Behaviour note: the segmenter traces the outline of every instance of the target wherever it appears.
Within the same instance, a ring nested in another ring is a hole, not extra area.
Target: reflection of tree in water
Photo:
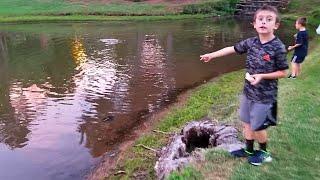
[[[174,88],[174,81],[169,77],[168,73],[167,56],[158,39],[154,36],[149,36],[139,35],[137,51],[138,55],[134,60],[134,64],[129,64],[128,60],[123,64],[120,59],[120,54],[125,52],[117,45],[106,45],[105,49],[95,51],[91,56],[89,61],[95,60],[95,63],[85,65],[82,82],[91,82],[84,86],[88,90],[104,95],[104,97],[87,97],[86,101],[95,104],[90,111],[100,116],[91,116],[88,110],[83,118],[85,122],[78,127],[82,135],[79,143],[85,143],[86,147],[91,148],[91,153],[94,157],[99,156],[107,151],[113,150],[119,143],[130,135],[137,123],[146,113],[152,112],[158,109],[168,97],[169,91]],[[166,41],[168,48],[172,48],[172,36],[168,34]],[[84,81],[91,72],[96,72],[95,77],[90,80]],[[135,47],[134,43],[125,48]],[[94,87],[94,83],[100,86]]]
[[[29,124],[34,121],[37,115],[40,111],[40,107],[44,108],[44,102],[42,93],[34,92],[39,89],[34,85],[28,88],[22,88],[20,84],[16,84],[11,86],[9,91],[7,95],[9,97],[8,101],[10,103],[4,111],[5,111],[1,118],[2,122],[1,133],[2,137],[1,141],[8,145],[12,148],[20,148],[26,145],[26,143],[28,140],[27,135],[31,132],[28,128]]]
[[[211,48],[224,47],[228,45],[232,45],[238,41],[236,40],[241,40],[249,33],[253,31],[245,24],[247,31],[243,31],[240,29],[244,29],[238,24],[240,23],[234,23],[219,21],[213,21],[213,23],[204,30],[203,45],[207,50],[208,51],[213,51],[213,49]]]
[[[7,39],[5,35],[1,34],[0,35],[0,91],[0,142],[6,144],[12,148],[19,148],[25,146],[28,140],[26,137],[30,130],[26,127],[27,125],[25,122],[21,121],[17,118],[16,119],[14,109],[10,103],[10,94],[8,78],[8,60],[9,62],[8,54],[8,50]]]
[[[36,124],[37,118],[41,117],[45,114],[46,108],[47,96],[57,98],[62,98],[68,93],[72,92],[73,85],[71,79],[72,75],[70,66],[74,66],[72,62],[66,65],[65,58],[69,51],[60,51],[62,46],[66,46],[64,41],[57,40],[43,35],[28,37],[31,35],[9,33],[11,34],[0,35],[0,78],[1,82],[0,87],[0,105],[0,141],[6,144],[12,148],[20,148],[26,145],[30,131],[30,123],[34,122]]]

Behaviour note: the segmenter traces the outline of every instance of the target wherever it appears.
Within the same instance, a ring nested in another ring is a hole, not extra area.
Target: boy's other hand
[[[255,80],[251,81],[251,85],[257,85],[263,78],[261,74],[253,74],[255,75],[251,75],[254,79]]]
[[[200,60],[204,62],[208,62],[213,58],[208,54],[203,54],[205,55],[200,55]]]
[[[254,80],[254,78],[247,72],[245,75],[245,79],[249,81],[251,84]]]

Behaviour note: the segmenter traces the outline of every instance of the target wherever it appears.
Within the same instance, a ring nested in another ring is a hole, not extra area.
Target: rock
[[[238,131],[232,126],[223,124],[219,124],[207,118],[205,118],[200,121],[193,121],[189,123],[182,129],[180,134],[175,134],[170,140],[168,146],[162,148],[158,154],[159,159],[156,163],[155,168],[156,174],[158,179],[165,179],[172,171],[179,170],[191,162],[204,159],[204,152],[203,148],[217,148],[225,150],[229,152],[240,148],[244,146],[238,139]]]
[[[162,148],[160,152],[160,157],[156,163],[155,168],[157,176],[159,179],[163,179],[171,172],[175,170],[181,169],[183,167],[190,161],[189,157],[190,155],[186,150],[186,144],[182,142],[182,136],[180,135],[175,135],[171,140],[171,141],[168,146]]]

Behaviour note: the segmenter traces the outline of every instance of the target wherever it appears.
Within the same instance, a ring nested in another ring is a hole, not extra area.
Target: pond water
[[[103,154],[116,152],[121,144],[129,138],[131,131],[141,123],[148,120],[147,116],[158,111],[175,100],[178,94],[183,91],[198,85],[213,77],[243,68],[245,57],[236,55],[220,58],[213,62],[205,64],[199,61],[199,55],[208,52],[233,44],[242,39],[256,34],[248,22],[241,22],[231,19],[224,19],[218,20],[206,19],[202,20],[162,21],[158,22],[114,22],[104,23],[100,22],[21,24],[1,24],[0,29],[0,164],[0,179],[81,179],[97,164]],[[285,25],[286,29],[279,31],[279,36],[287,43],[292,42],[294,27],[290,25]],[[288,29],[292,29],[291,33],[285,33]]]

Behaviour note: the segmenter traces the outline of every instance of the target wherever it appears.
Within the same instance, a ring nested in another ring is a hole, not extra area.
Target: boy
[[[276,101],[277,97],[277,86],[278,78],[286,77],[286,69],[288,69],[288,65],[286,59],[286,49],[283,43],[274,35],[274,31],[279,27],[280,20],[277,9],[271,6],[266,5],[255,12],[253,22],[254,27],[259,36],[255,37],[249,38],[238,43],[234,46],[224,48],[218,51],[200,56],[202,61],[207,62],[212,59],[234,53],[247,53],[246,68],[247,73],[246,76],[243,93],[240,100],[240,118],[243,123],[243,134],[246,140],[246,147],[242,149],[231,152],[231,154],[237,157],[248,157],[248,162],[253,165],[260,165],[264,162],[271,162],[272,159],[270,154],[267,150],[267,127],[271,125],[275,125],[277,105]],[[260,150],[254,152],[254,143],[255,139],[259,144]]]
[[[292,69],[292,73],[287,77],[290,78],[295,79],[301,72],[301,65],[307,55],[308,49],[308,34],[306,30],[306,26],[307,20],[305,17],[302,17],[298,18],[295,24],[296,29],[300,31],[295,35],[296,40],[295,41],[295,45],[293,46],[289,46],[288,49],[290,52],[293,48],[294,50],[294,54],[291,61]]]

